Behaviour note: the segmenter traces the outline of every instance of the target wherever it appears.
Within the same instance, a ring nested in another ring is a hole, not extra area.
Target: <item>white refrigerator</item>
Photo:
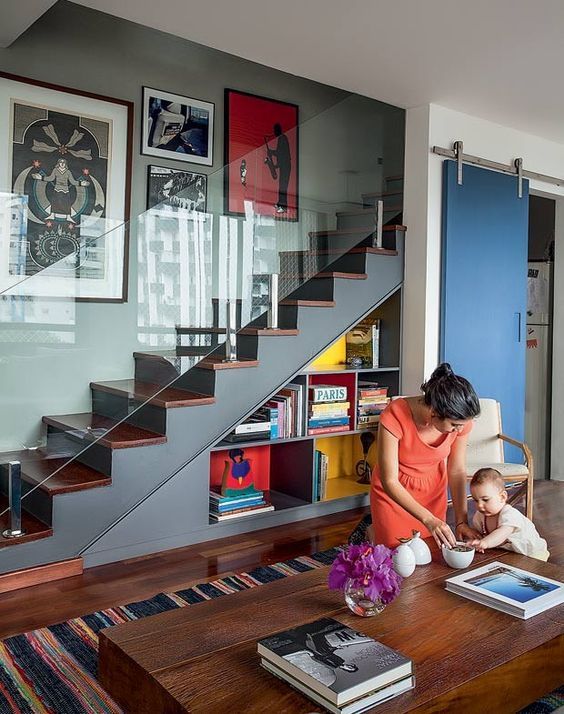
[[[528,266],[528,290],[526,336],[527,343],[526,358],[525,438],[532,451],[535,465],[535,478],[543,479],[550,478],[551,400],[552,350],[553,262],[529,261]]]

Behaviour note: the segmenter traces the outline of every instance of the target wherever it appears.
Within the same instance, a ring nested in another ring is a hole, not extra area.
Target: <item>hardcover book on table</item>
[[[445,585],[447,590],[506,613],[525,620],[564,602],[564,583],[496,561],[481,567],[447,579]]]
[[[415,687],[415,676],[409,676],[389,685],[369,693],[342,706],[333,705],[316,692],[308,688],[300,682],[262,657],[261,666],[269,672],[308,697],[313,701],[322,706],[332,714],[361,714],[370,710],[375,706],[394,698]]]
[[[258,642],[257,649],[261,657],[335,706],[340,707],[379,689],[409,677],[413,674],[413,662],[403,655],[368,636],[354,630],[331,618],[323,618],[298,627],[280,632]]]

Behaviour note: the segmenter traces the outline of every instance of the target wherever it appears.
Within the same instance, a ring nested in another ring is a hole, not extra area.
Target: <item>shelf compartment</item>
[[[334,438],[318,437],[315,442],[315,448],[328,456],[328,469],[325,493],[320,500],[325,501],[368,493],[370,488],[369,484],[357,484],[358,477],[356,470],[356,464],[363,459],[363,454],[360,436],[365,430]],[[377,444],[375,439],[368,452],[368,461],[373,469],[377,458]]]

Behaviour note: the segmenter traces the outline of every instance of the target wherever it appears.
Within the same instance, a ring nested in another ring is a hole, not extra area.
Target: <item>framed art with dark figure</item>
[[[143,87],[143,99],[142,154],[210,166],[213,162],[214,104],[212,103],[150,88]]]
[[[245,202],[252,202],[255,213],[293,221],[298,220],[298,106],[290,103],[229,89],[225,89],[225,190],[224,194],[225,212],[232,215],[245,215]]]
[[[147,209],[156,208],[160,210],[173,212],[180,208],[189,211],[205,212],[207,195],[207,176],[203,174],[165,167],[150,165],[148,169],[147,202]]]
[[[128,221],[130,196],[133,106],[130,102],[0,73],[0,115],[7,119],[0,126],[0,184],[10,188],[2,196],[0,212],[18,220],[0,224],[0,289],[7,294],[50,297],[68,297],[83,301],[124,302],[127,298]],[[5,209],[11,205],[22,209],[16,212]]]

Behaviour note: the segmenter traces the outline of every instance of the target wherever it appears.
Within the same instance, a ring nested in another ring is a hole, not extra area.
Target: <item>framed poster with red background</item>
[[[230,89],[225,89],[225,212],[231,215],[245,215],[245,202],[252,202],[255,213],[293,221],[298,220],[298,105],[292,104]]]

